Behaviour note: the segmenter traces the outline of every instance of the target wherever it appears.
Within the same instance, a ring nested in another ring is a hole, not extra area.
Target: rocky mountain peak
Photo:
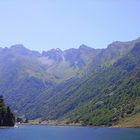
[[[57,48],[56,49],[52,49],[46,52],[47,51],[43,51],[42,54],[42,56],[49,57],[47,58],[52,59],[56,61],[62,61],[64,56],[63,55],[63,51],[61,49]]]

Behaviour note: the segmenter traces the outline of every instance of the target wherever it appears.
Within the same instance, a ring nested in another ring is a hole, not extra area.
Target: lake
[[[43,126],[40,125],[36,126],[21,126],[18,128],[4,128],[0,129],[0,140],[140,140],[140,129],[131,129],[109,128],[96,128],[78,127],[63,127]]]

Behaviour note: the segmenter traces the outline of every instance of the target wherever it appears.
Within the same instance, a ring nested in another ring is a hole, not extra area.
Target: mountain
[[[59,49],[54,49],[47,52],[42,52],[42,54],[37,52],[28,50],[22,45],[16,45],[9,48],[5,48],[0,50],[0,91],[4,96],[7,102],[15,112],[28,115],[30,114],[31,118],[41,117],[44,112],[43,110],[37,109],[43,104],[53,95],[52,91],[58,84],[62,83],[67,80],[76,77],[81,77],[82,73],[84,73],[85,69],[89,64],[89,61],[86,65],[86,59],[90,60],[93,56],[87,54],[91,53],[88,48],[83,54],[81,46],[79,49],[73,49],[74,51],[75,58],[71,61],[72,55],[71,57],[72,49],[63,52]],[[84,53],[88,55],[84,59]],[[81,68],[81,62],[83,63]],[[39,114],[38,111],[42,111]]]
[[[121,120],[122,119],[126,117],[132,116],[140,112],[139,108],[140,106],[139,101],[140,101],[139,97],[140,89],[140,55],[139,57],[140,49],[140,43],[136,43],[131,51],[126,55],[120,59],[110,67],[106,68],[108,69],[103,69],[99,72],[91,74],[91,76],[83,85],[79,92],[81,93],[79,94],[86,94],[83,96],[93,96],[89,101],[82,104],[70,112],[66,118],[70,121],[67,122],[79,122],[79,121],[85,125],[111,125],[115,124]],[[76,92],[78,93],[78,89]]]
[[[139,58],[140,38],[136,39],[136,40],[125,42],[116,41],[109,45],[104,49],[94,49],[83,44],[77,49],[74,48],[63,51],[59,49],[54,49],[40,53],[36,51],[32,51],[26,48],[22,45],[14,45],[9,48],[0,48],[0,92],[5,98],[7,103],[15,113],[26,116],[30,119],[42,118],[43,119],[55,119],[64,120],[68,123],[81,123],[84,125],[113,125],[119,122],[123,118],[139,113],[139,93],[138,95],[139,87]]]
[[[4,97],[0,96],[0,126],[14,126],[15,122],[15,118],[9,107],[7,107],[4,103],[3,98]]]

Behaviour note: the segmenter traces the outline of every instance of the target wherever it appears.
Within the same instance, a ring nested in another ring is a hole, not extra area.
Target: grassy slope
[[[85,104],[82,105],[77,108],[69,114],[68,115],[67,119],[69,118],[71,123],[72,122],[81,122],[85,125],[113,125],[117,122],[123,118],[134,114],[140,112],[139,105],[140,107],[139,100],[137,103],[137,99],[140,95],[139,96],[140,86],[140,59],[139,55],[140,49],[140,44],[137,44],[131,53],[130,53],[125,57],[120,60],[111,68],[110,68],[106,71],[100,73],[93,78],[90,78],[88,83],[86,84],[85,89],[83,85],[82,88],[82,92],[89,93],[95,95],[95,97],[90,101]],[[98,91],[97,97],[96,94],[97,91]]]
[[[135,128],[140,127],[140,113],[138,113],[132,116],[128,117],[127,117],[119,121],[119,123],[113,127],[129,128]]]
[[[97,122],[101,123],[99,119],[99,112],[100,114],[100,120],[104,114],[108,114],[105,119],[109,119],[112,114],[112,111],[108,111],[107,109],[113,106],[115,103],[112,99],[116,100],[117,98],[119,101],[119,96],[112,98],[111,97],[114,94],[109,91],[114,89],[113,88],[116,88],[115,85],[112,87],[112,83],[120,77],[120,74],[117,68],[116,68],[107,72],[105,71],[101,74],[98,70],[98,74],[93,74],[89,75],[90,79],[88,80],[84,78],[79,80],[76,76],[74,80],[70,79],[59,85],[55,86],[54,83],[58,80],[63,80],[59,77],[67,78],[66,79],[72,75],[73,78],[73,73],[77,72],[70,68],[65,70],[63,66],[63,72],[62,69],[63,64],[58,66],[54,65],[54,70],[56,69],[57,72],[53,71],[56,75],[53,75],[55,79],[50,78],[46,71],[49,70],[45,66],[40,64],[36,59],[36,55],[34,59],[29,58],[26,56],[27,60],[30,59],[29,63],[24,60],[21,64],[19,61],[19,55],[17,59],[10,54],[8,58],[6,53],[4,59],[3,57],[1,64],[4,64],[5,66],[3,71],[6,72],[3,77],[2,81],[0,83],[2,84],[1,87],[5,86],[1,92],[7,96],[9,100],[10,105],[16,110],[17,110],[21,113],[28,115],[28,117],[34,118],[43,117],[51,119],[57,119],[60,117],[62,117],[70,111],[76,108],[80,111],[83,117],[84,121],[87,119],[88,123],[92,122],[92,123],[96,122],[91,118],[95,113],[97,114],[96,121]],[[95,61],[97,64],[97,66],[106,62],[111,62],[107,65],[113,64],[110,60],[118,58],[118,55],[125,53],[127,49],[121,51],[119,47],[115,47],[119,49],[115,50],[114,49],[114,45],[110,49],[110,47],[105,51],[104,49],[101,54]],[[94,112],[95,108],[99,108],[106,104],[106,102],[110,102],[106,108]],[[102,100],[104,98],[109,96],[111,100],[105,100],[103,103]],[[87,103],[84,107],[78,108],[76,106]],[[20,74],[24,68],[26,70],[22,72],[27,72],[27,75]],[[2,62],[7,58],[6,65]],[[112,81],[112,75],[117,74]],[[79,119],[78,115],[74,116],[74,120],[75,118]],[[47,81],[43,80],[47,77]],[[7,80],[4,84],[3,80]],[[121,74],[124,75],[124,74],[121,70]],[[124,93],[121,93],[121,98]],[[16,71],[15,68],[19,68]],[[18,82],[17,79],[21,79]],[[130,81],[126,81],[127,84]],[[97,59],[100,60],[98,63]],[[19,75],[20,78],[18,78],[18,73]],[[98,58],[103,58],[101,60]],[[92,98],[93,100],[89,102]],[[106,72],[105,76],[104,72]],[[104,92],[106,89],[106,93]],[[93,65],[96,66],[96,64]]]

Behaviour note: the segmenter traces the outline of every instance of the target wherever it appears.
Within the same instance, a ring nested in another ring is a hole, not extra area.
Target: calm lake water
[[[73,127],[61,127],[43,126],[22,126],[18,128],[8,128],[0,129],[0,140],[140,140],[140,129],[128,129],[110,128],[91,128]]]

